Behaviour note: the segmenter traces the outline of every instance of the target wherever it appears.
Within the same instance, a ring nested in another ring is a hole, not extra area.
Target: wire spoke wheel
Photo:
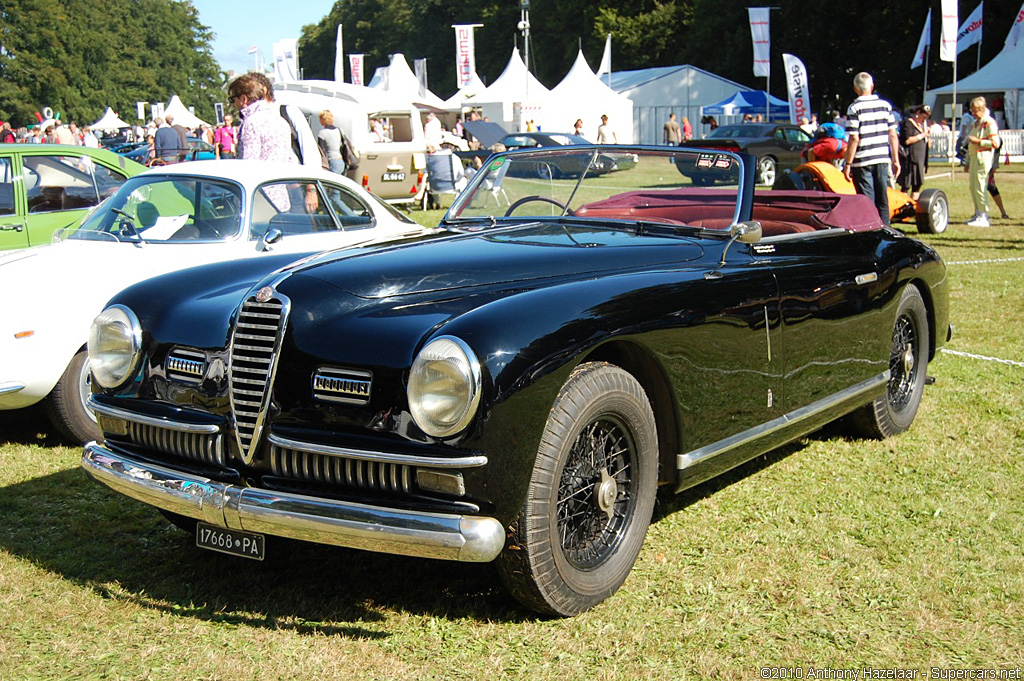
[[[568,561],[578,568],[585,569],[598,565],[617,548],[635,499],[632,471],[636,454],[635,445],[626,428],[614,417],[606,417],[592,423],[582,431],[571,448],[559,485],[557,508],[557,522],[562,551]]]
[[[887,386],[889,401],[897,409],[904,409],[910,402],[913,395],[915,370],[915,331],[912,323],[906,315],[901,315],[896,324],[893,335],[892,346],[889,365],[891,377]]]

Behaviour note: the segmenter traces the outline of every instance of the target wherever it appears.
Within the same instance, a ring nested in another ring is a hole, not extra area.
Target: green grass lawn
[[[606,603],[573,620],[536,619],[504,593],[492,566],[429,561],[282,542],[271,544],[272,559],[261,565],[205,553],[148,507],[112,493],[78,471],[80,449],[60,446],[39,409],[0,414],[0,679],[53,678],[165,679],[420,678],[698,679],[708,677],[756,679],[762,667],[830,668],[1020,668],[1024,663],[1024,236],[1024,169],[1000,170],[999,181],[1011,220],[994,220],[990,229],[968,228],[961,223],[973,214],[964,173],[928,181],[949,194],[953,223],[943,235],[924,236],[949,262],[955,339],[929,368],[936,383],[927,389],[917,421],[909,433],[885,442],[855,439],[838,424],[753,461],[716,481],[660,501],[643,552],[624,587]],[[441,213],[414,211],[413,218],[435,224]]]

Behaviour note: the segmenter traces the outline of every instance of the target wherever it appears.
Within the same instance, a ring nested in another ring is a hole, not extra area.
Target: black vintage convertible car
[[[255,559],[288,546],[264,541],[270,535],[383,552],[464,561],[496,561],[506,588],[527,607],[553,615],[575,615],[610,597],[626,579],[643,544],[658,489],[684,490],[844,415],[867,437],[893,436],[910,427],[922,397],[928,363],[948,337],[948,283],[942,259],[926,244],[883,226],[866,198],[813,191],[754,192],[753,159],[746,155],[674,148],[615,147],[638,157],[630,170],[566,180],[523,176],[514,170],[544,162],[587,165],[607,150],[596,146],[502,153],[489,159],[434,233],[407,240],[326,252],[292,262],[265,258],[196,268],[142,282],[118,294],[94,323],[89,343],[94,408],[105,439],[85,446],[82,465],[98,482],[161,509],[172,522],[191,531],[200,547]],[[714,188],[695,187],[675,169],[681,163],[712,165],[732,180]]]

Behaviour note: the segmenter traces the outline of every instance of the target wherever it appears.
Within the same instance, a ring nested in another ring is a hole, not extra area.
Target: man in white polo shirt
[[[873,80],[870,74],[861,71],[854,79],[854,90],[858,96],[848,108],[846,128],[850,138],[845,159],[844,175],[854,183],[857,193],[865,195],[873,200],[883,224],[890,223],[887,191],[891,167],[892,177],[898,176],[900,171],[898,154],[899,146],[896,121],[890,104],[873,93]]]

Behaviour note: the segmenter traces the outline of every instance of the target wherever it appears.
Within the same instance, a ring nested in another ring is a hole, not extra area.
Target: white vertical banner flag
[[[418,82],[419,88],[418,93],[420,97],[425,97],[428,89],[427,58],[414,59],[414,71]]]
[[[364,54],[349,54],[350,80],[351,84],[360,86],[364,85]]]
[[[956,40],[959,24],[957,0],[941,0],[941,16],[940,47],[939,56],[941,61],[955,62],[957,54],[956,49]]]
[[[344,82],[344,63],[343,40],[343,35],[342,24],[339,24],[337,29],[336,44],[336,51],[334,69],[334,78],[335,82],[340,83]]]
[[[298,64],[297,43],[297,39],[286,39],[274,43],[274,68],[275,78],[277,82],[294,82],[298,80]]]
[[[753,76],[767,77],[770,75],[770,29],[769,20],[770,8],[764,7],[749,7],[748,12],[753,45]]]
[[[809,117],[810,105],[807,71],[803,62],[796,56],[784,53],[783,56],[789,97],[790,117],[792,123],[799,124],[802,117]]]
[[[605,74],[611,74],[611,34],[607,34],[605,47],[604,49],[603,56],[596,74],[599,77]]]
[[[931,24],[932,10],[929,9],[925,24],[919,40],[915,56],[910,68],[914,69],[922,65],[924,62],[927,49],[930,45],[931,39]]]
[[[1007,36],[1005,43],[1005,47],[1015,47],[1024,37],[1024,5],[1023,3],[1015,18],[1013,24]]]
[[[475,52],[474,29],[483,25],[481,24],[473,24],[469,25],[451,25],[455,31],[457,83],[458,88],[462,88],[470,84],[476,71],[475,62]]]
[[[982,40],[983,26],[983,2],[980,2],[977,7],[968,17],[960,27],[957,36],[957,54],[962,52],[970,46]]]

